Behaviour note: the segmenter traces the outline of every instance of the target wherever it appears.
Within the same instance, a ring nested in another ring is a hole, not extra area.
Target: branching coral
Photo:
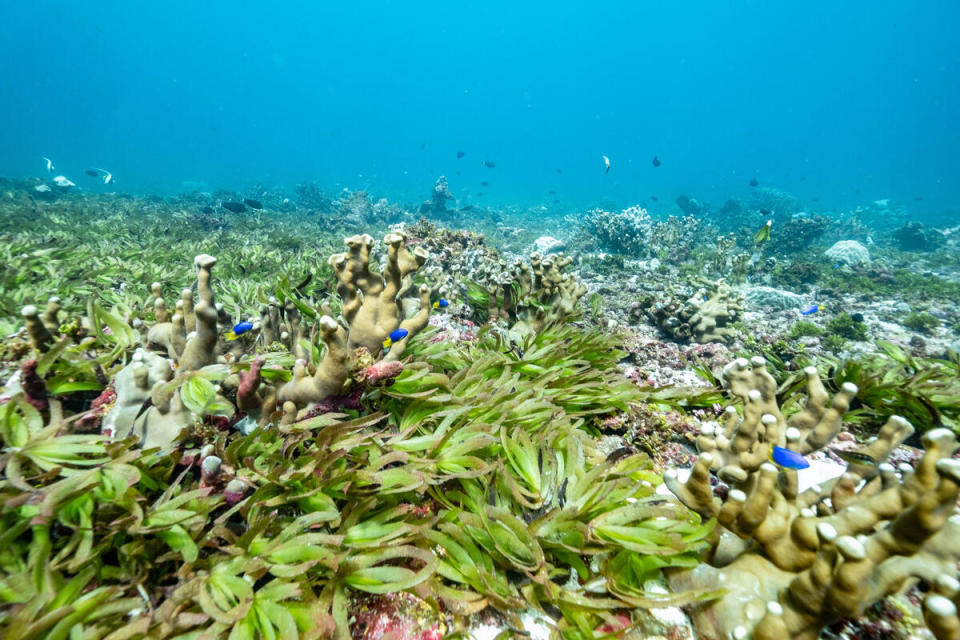
[[[420,208],[420,213],[427,213],[442,214],[447,212],[446,201],[454,199],[449,187],[448,182],[445,176],[440,176],[435,183],[431,195],[431,200],[422,204]]]
[[[611,212],[600,209],[591,210],[584,219],[584,225],[587,232],[596,239],[601,248],[628,256],[642,256],[647,252],[653,223],[645,208],[634,206],[619,212]]]
[[[413,274],[427,261],[428,255],[421,247],[409,252],[403,234],[391,233],[383,239],[388,251],[386,267],[381,275],[370,269],[370,254],[374,239],[370,235],[355,236],[345,239],[349,251],[330,257],[330,263],[339,281],[338,292],[342,300],[341,312],[344,322],[343,326],[330,316],[324,316],[318,321],[319,335],[327,350],[311,376],[304,361],[298,363],[292,380],[280,390],[279,399],[300,409],[344,392],[344,386],[357,364],[380,352],[383,341],[398,328],[405,331],[402,337],[391,342],[384,359],[388,361],[399,361],[410,339],[427,325],[430,311],[430,289],[424,285],[419,288],[419,310],[405,318],[400,300],[404,294],[413,288]],[[288,414],[291,408],[284,406]]]
[[[884,460],[914,429],[904,419],[893,416],[861,453],[868,457],[851,464],[841,478],[800,492],[796,469],[780,468],[766,461],[773,445],[805,454],[824,448],[837,434],[856,387],[846,384],[828,406],[829,397],[813,367],[806,369],[808,393],[804,408],[786,421],[775,401],[776,383],[765,369],[764,359],[734,361],[724,374],[729,391],[744,402],[743,416],[729,408],[724,426],[705,429],[696,444],[703,453],[685,484],[672,471],[664,478],[669,488],[687,505],[706,517],[716,517],[724,528],[712,551],[711,565],[673,575],[671,582],[675,588],[694,588],[708,584],[724,586],[726,593],[716,601],[694,609],[698,630],[703,638],[753,637],[762,640],[781,638],[816,639],[822,628],[840,618],[860,615],[868,605],[920,578],[932,584],[940,574],[955,575],[960,552],[960,519],[955,514],[960,482],[960,463],[949,458],[957,448],[956,437],[946,429],[931,430],[923,438],[926,451],[916,468],[895,469]],[[711,468],[733,487],[723,500],[715,498],[710,485]],[[926,610],[939,621],[949,617],[949,608],[936,600]]]
[[[684,301],[673,299],[663,302],[649,296],[635,305],[632,311],[633,315],[643,312],[665,333],[675,338],[689,340],[703,344],[710,342],[729,343],[736,333],[731,325],[739,318],[742,311],[742,305],[739,295],[721,280],[701,289],[691,297]]]
[[[500,286],[486,296],[488,316],[491,321],[500,321],[510,325],[510,331],[519,338],[534,334],[575,314],[579,300],[587,291],[572,274],[563,271],[573,260],[560,254],[544,257],[534,252],[530,257],[530,268],[520,262],[515,265],[513,282],[507,286]]]
[[[195,304],[191,290],[185,289],[170,322],[157,323],[146,332],[146,343],[165,350],[169,359],[147,350],[137,351],[129,365],[119,372],[115,379],[116,406],[103,418],[102,429],[112,437],[125,438],[131,434],[137,435],[146,446],[168,446],[183,428],[193,423],[196,418],[179,393],[179,387],[192,373],[217,363],[220,352],[218,314],[210,280],[215,258],[206,254],[195,257],[199,299]],[[155,309],[162,310],[164,305],[155,303]],[[155,287],[155,300],[161,300]]]

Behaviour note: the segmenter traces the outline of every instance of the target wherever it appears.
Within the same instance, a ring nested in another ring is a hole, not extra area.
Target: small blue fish
[[[225,335],[226,340],[230,341],[235,340],[241,335],[253,329],[254,325],[248,321],[242,321],[234,326],[232,330],[228,331]]]
[[[839,269],[840,265],[839,263],[836,263],[833,265],[833,269]]]
[[[794,451],[784,448],[776,446],[771,446],[769,457],[770,461],[782,467],[790,469],[804,469],[810,466],[809,462],[800,454]]]
[[[814,304],[800,311],[801,315],[806,316],[811,315],[819,311],[819,305]]]
[[[433,303],[433,308],[436,309],[445,308],[449,306],[449,302],[445,299],[441,298]]]
[[[408,330],[402,328],[398,328],[389,334],[387,338],[382,343],[384,349],[390,348],[392,344],[401,340],[408,336]]]

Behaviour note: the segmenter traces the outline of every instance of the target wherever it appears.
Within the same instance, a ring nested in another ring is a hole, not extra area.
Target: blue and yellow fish
[[[803,309],[800,311],[801,315],[806,316],[811,315],[819,311],[819,304],[815,304]]]
[[[445,308],[449,306],[449,302],[445,299],[442,298],[432,304],[433,308],[436,309]]]
[[[769,457],[770,461],[782,467],[790,469],[804,469],[810,466],[809,462],[800,454],[794,451],[784,448],[772,445],[770,450]]]
[[[243,321],[238,323],[229,331],[225,335],[226,340],[230,341],[235,340],[241,335],[253,329],[254,326],[252,322],[247,321]]]
[[[408,330],[402,328],[398,328],[389,334],[387,338],[383,341],[382,345],[384,349],[389,349],[393,343],[397,342],[403,339],[408,336]]]

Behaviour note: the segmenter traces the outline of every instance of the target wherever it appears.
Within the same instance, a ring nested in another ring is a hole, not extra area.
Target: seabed
[[[46,180],[0,180],[0,384],[0,637],[85,639],[238,638],[565,638],[767,639],[960,637],[958,417],[960,406],[960,258],[957,229],[917,224],[903,205],[881,200],[844,212],[809,212],[791,195],[765,188],[718,210],[687,196],[651,212],[639,205],[622,210],[458,206],[441,178],[423,203],[396,203],[358,191],[330,198],[316,185],[151,197],[50,187]],[[225,208],[246,198],[261,207]]]

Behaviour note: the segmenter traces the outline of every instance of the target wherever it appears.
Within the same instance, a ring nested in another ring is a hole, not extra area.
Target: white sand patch
[[[695,638],[697,637],[689,618],[680,607],[665,607],[661,608],[650,608],[649,613],[660,622],[668,627],[675,626],[679,627],[685,630],[685,635],[680,637]],[[663,579],[659,579],[647,581],[644,585],[644,589],[651,593],[667,594],[669,591]]]
[[[809,468],[798,471],[798,485],[801,492],[811,487],[841,476],[846,469],[846,465],[839,465],[827,459],[822,460],[809,460],[810,464]],[[690,475],[690,469],[686,468],[676,469],[680,481],[685,483]],[[661,484],[657,488],[657,493],[663,495],[672,495],[665,485]]]
[[[529,635],[530,640],[549,640],[551,634],[550,619],[541,612],[533,610],[527,610],[520,615],[523,628]],[[470,640],[492,640],[506,628],[495,625],[482,624],[471,628],[467,632]]]

